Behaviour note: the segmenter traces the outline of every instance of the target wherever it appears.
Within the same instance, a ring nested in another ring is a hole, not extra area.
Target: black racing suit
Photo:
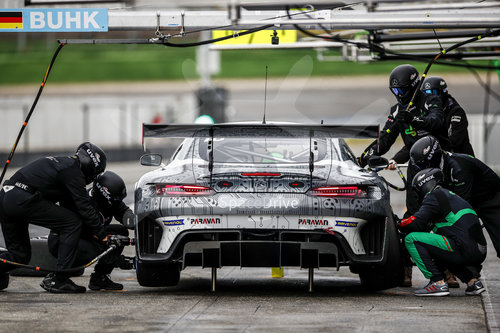
[[[129,218],[133,218],[133,214],[129,207],[121,201],[111,204],[104,200],[101,200],[101,196],[94,196],[92,188],[87,192],[92,199],[93,206],[100,212],[100,216],[103,222],[106,235],[115,235],[128,236],[129,232],[125,224]],[[81,266],[86,264],[106,250],[108,247],[95,239],[84,226],[78,245],[78,249],[73,267]],[[124,247],[120,246],[103,257],[98,262],[95,267],[95,272],[99,275],[103,275],[110,274],[122,258],[121,257]],[[51,231],[48,238],[49,251],[55,256],[60,245],[60,237],[57,232]],[[111,224],[113,217],[122,224]],[[61,203],[65,206],[72,203]]]
[[[27,265],[31,257],[31,248],[28,227],[30,223],[44,227],[59,233],[61,238],[61,245],[58,250],[56,269],[70,268],[73,264],[75,257],[82,226],[93,236],[100,240],[105,237],[105,231],[100,219],[99,215],[86,191],[85,177],[81,170],[76,156],[61,156],[59,157],[46,157],[34,161],[17,171],[10,179],[5,181],[0,192],[0,218],[3,234],[8,252],[1,253],[0,257]],[[72,202],[73,210],[55,204],[63,200]],[[14,268],[9,266],[0,266],[0,271],[4,272]]]
[[[443,270],[448,269],[465,283],[474,278],[478,278],[481,268],[481,264],[486,257],[486,243],[478,217],[470,204],[460,197],[447,189],[438,186],[426,195],[419,210],[414,215],[402,221],[400,227],[403,232],[408,234],[405,238],[405,245],[412,258],[425,277],[433,281],[438,281],[444,279]],[[433,233],[428,232],[431,228]]]
[[[449,151],[459,153],[466,154],[474,156],[474,152],[469,139],[468,128],[468,122],[466,114],[463,108],[459,104],[451,95],[444,96],[444,109],[446,126],[448,131],[448,136],[450,143]]]
[[[467,154],[473,156],[475,155],[469,139],[468,128],[468,120],[465,111],[451,95],[444,96],[444,104],[445,124],[447,129],[449,144],[449,151],[457,153]],[[404,163],[410,159],[410,149],[405,145],[396,153],[392,159],[399,164]],[[408,177],[408,180],[411,181],[413,177],[412,178]]]
[[[428,95],[418,92],[414,105],[409,111],[415,117],[421,121],[408,123],[397,119],[398,113],[405,112],[406,107],[398,103],[391,107],[389,116],[380,135],[380,145],[378,145],[376,140],[367,147],[361,158],[366,160],[373,155],[382,155],[387,153],[400,134],[405,146],[402,150],[395,155],[393,159],[399,164],[409,161],[409,152],[414,143],[424,136],[431,135],[435,136],[439,141],[443,149],[448,149],[449,145],[444,119],[442,100],[436,95]],[[404,216],[409,216],[418,210],[419,206],[417,196],[411,188],[407,185],[406,198],[407,212]],[[414,165],[410,162],[407,172],[407,180],[410,184],[414,176],[418,171]]]
[[[481,161],[469,155],[452,153],[443,153],[443,173],[446,181],[449,185],[450,189],[470,203],[482,221],[492,241],[497,253],[500,258],[500,178],[494,171]]]

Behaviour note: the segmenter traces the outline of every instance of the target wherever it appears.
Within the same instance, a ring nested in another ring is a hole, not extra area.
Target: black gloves
[[[424,119],[420,117],[413,117],[413,118],[410,122],[411,125],[416,128],[421,128],[424,124]]]
[[[359,158],[359,163],[362,168],[363,168],[367,165],[370,158],[374,153],[374,152],[373,148],[368,148],[367,150],[363,152]]]
[[[407,111],[401,111],[397,113],[396,118],[399,121],[407,123],[411,125],[416,128],[421,128],[424,124],[424,118],[416,116],[413,116],[411,112]]]
[[[402,110],[404,111],[399,111],[396,116],[396,119],[399,121],[407,123],[411,123],[409,122],[413,119],[413,115],[408,111],[406,111]]]
[[[121,223],[128,229],[134,229],[135,224],[134,213],[131,211],[133,210],[127,209],[129,210],[125,211],[124,215],[123,215]]]
[[[108,235],[106,245],[108,246],[112,246],[117,247],[131,245],[133,244],[133,239],[132,241],[129,237],[120,235]]]

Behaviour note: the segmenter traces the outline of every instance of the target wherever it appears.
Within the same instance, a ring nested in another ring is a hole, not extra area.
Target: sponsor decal
[[[438,146],[438,142],[436,141],[435,141],[432,147],[432,151],[431,149],[431,146],[429,146],[425,149],[424,150],[424,155],[426,155],[429,151],[430,150],[430,152],[427,156],[427,160],[431,161],[436,151]],[[427,153],[426,151],[427,148]]]
[[[451,118],[451,122],[460,122],[461,120],[461,116],[452,116]]]
[[[26,191],[28,191],[28,186],[22,183],[18,182],[16,182],[15,185],[16,187],[21,188]]]
[[[7,29],[22,29],[23,27],[23,13],[20,11],[8,11],[4,12],[0,12],[0,30]]]
[[[108,188],[106,187],[101,186],[98,182],[95,182],[96,187],[98,188],[101,194],[106,200],[111,201],[111,198],[110,193]]]
[[[214,218],[210,217],[206,218],[201,218],[201,217],[199,218],[191,218],[190,221],[191,224],[219,224],[221,223],[220,218]]]
[[[417,133],[410,124],[410,127],[407,129],[405,129],[405,134],[407,135],[416,136],[417,134]]]
[[[0,9],[0,31],[5,32],[59,32],[108,31],[108,9],[102,8],[46,8],[26,9]]]
[[[424,174],[420,175],[417,179],[418,182],[419,180],[418,187],[419,187],[423,186],[425,183],[435,178],[434,175],[431,175],[422,180],[421,179],[426,175]]]
[[[175,220],[164,220],[163,223],[164,225],[169,226],[173,226],[184,225],[184,219],[179,219]]]
[[[230,212],[231,210],[240,208],[247,209],[298,209],[300,201],[298,199],[274,198],[247,199],[241,198],[231,198],[220,197],[218,201],[219,208],[228,208]]]
[[[345,227],[357,227],[358,223],[359,222],[345,221],[341,221],[337,220],[336,222],[336,226]]]
[[[100,155],[97,153],[94,154],[88,147],[86,150],[86,151],[89,156],[93,162],[96,168],[99,167],[100,161]]]
[[[299,219],[298,222],[299,225],[329,225],[329,224],[328,220],[324,219]]]

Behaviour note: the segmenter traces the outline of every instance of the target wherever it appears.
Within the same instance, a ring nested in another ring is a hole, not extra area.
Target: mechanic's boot
[[[404,269],[404,279],[402,284],[401,285],[401,286],[406,287],[411,287],[412,285],[412,271],[413,267],[411,266],[405,266]]]
[[[67,277],[63,277],[57,276],[53,273],[49,273],[43,280],[40,284],[42,288],[51,293],[86,293],[86,287],[76,285],[72,280]]]
[[[0,273],[0,291],[7,288],[9,283],[9,273]]]
[[[418,289],[414,291],[414,295],[417,296],[446,296],[450,294],[449,291],[447,283],[445,282],[441,285],[436,282],[430,281],[427,286],[421,289]]]
[[[472,284],[467,286],[465,293],[467,295],[478,295],[485,291],[484,285],[482,283],[479,279],[475,281]]]
[[[108,275],[101,275],[94,272],[91,275],[88,287],[92,290],[123,290],[123,285],[118,283],[113,282],[109,277]]]
[[[123,255],[122,254],[116,263],[115,266],[123,270],[130,270],[135,268],[135,257],[128,257]]]
[[[458,288],[460,287],[459,283],[456,279],[456,278],[449,270],[445,270],[444,272],[445,276],[445,281],[448,285],[449,288]]]

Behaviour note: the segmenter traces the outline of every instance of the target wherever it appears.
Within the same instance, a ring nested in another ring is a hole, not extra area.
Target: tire
[[[173,286],[177,285],[180,279],[180,268],[178,264],[148,264],[137,262],[137,266],[136,273],[138,282],[141,286],[150,287],[164,287]]]
[[[385,263],[381,265],[376,265],[365,267],[359,267],[359,274],[362,287],[367,290],[372,291],[382,290],[396,287],[402,284],[404,273],[404,267],[401,252],[401,245],[397,231],[392,220],[389,221],[388,236],[387,242],[388,240],[387,258]]]

